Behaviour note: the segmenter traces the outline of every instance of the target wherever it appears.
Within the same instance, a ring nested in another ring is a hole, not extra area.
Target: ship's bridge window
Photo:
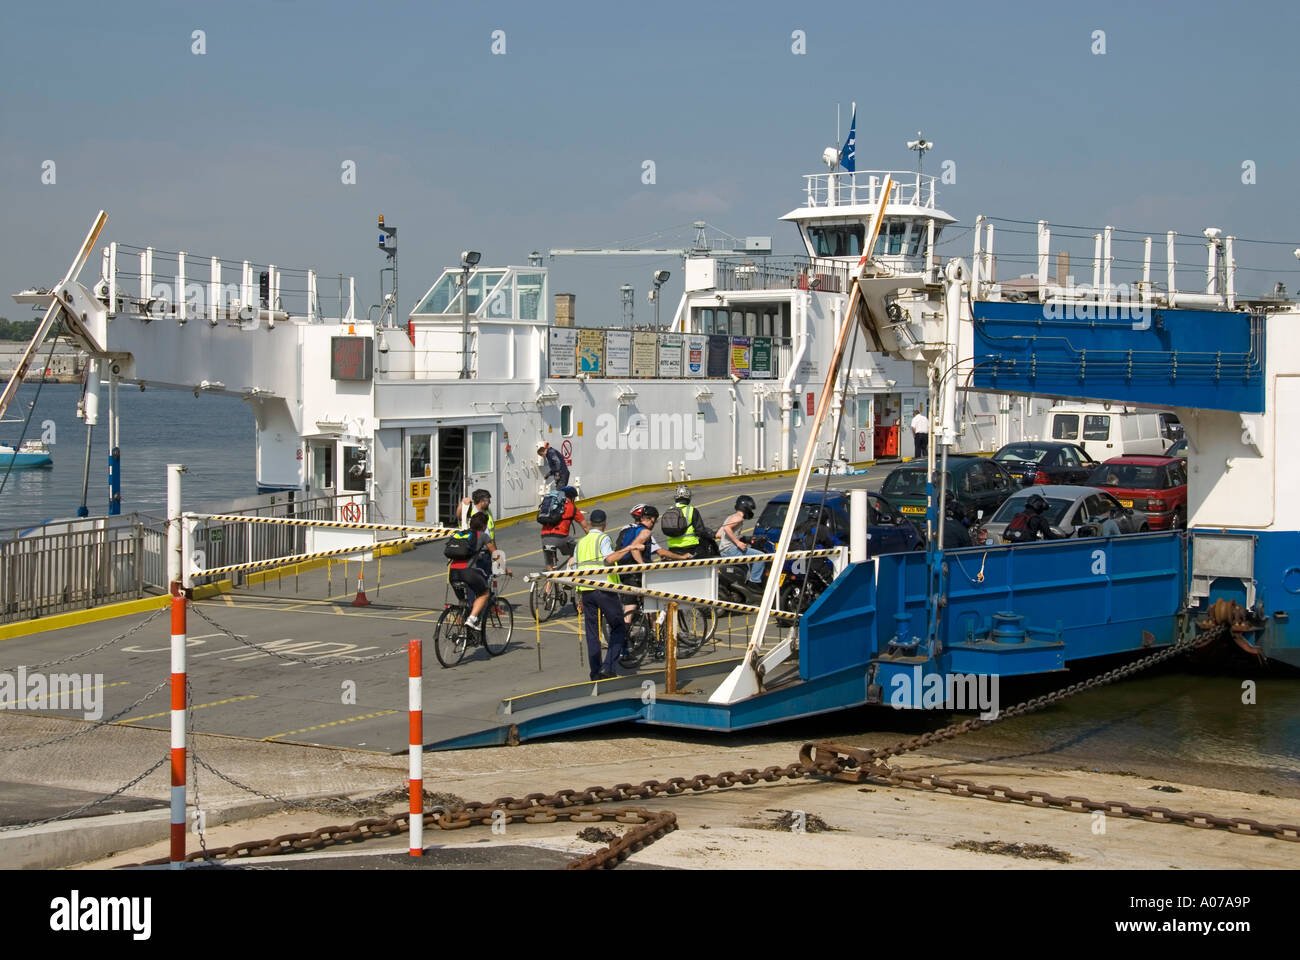
[[[926,234],[926,228],[922,223],[914,222],[911,226],[911,234],[907,246],[907,256],[911,257],[916,256],[922,253],[925,242]]]
[[[808,235],[813,255],[821,257],[835,257],[860,256],[865,238],[865,224],[824,225],[809,225]]]
[[[458,275],[449,271],[442,275],[430,291],[413,312],[419,314],[438,314],[446,312],[449,304],[458,289],[457,285]]]
[[[874,251],[875,255],[901,255],[909,224],[906,220],[887,218],[882,225],[876,243]]]
[[[516,275],[516,287],[518,291],[519,305],[519,320],[539,320],[539,305],[541,301],[544,275],[540,273],[521,273]]]

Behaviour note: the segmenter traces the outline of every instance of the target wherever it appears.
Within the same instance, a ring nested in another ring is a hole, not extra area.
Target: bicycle
[[[654,661],[666,660],[666,638],[662,629],[664,613],[647,614],[639,597],[635,610],[631,612],[630,621],[625,623],[626,647],[619,661],[620,665],[630,669],[640,666],[648,657]],[[678,606],[677,656],[684,659],[693,656],[711,636],[716,624],[716,612],[711,608]]]
[[[570,603],[576,604],[576,592],[572,585],[550,577],[532,583],[529,593],[529,607],[534,619],[540,622],[545,622]],[[546,570],[556,569],[559,564],[559,547],[547,546],[542,548]],[[570,556],[565,563],[566,569],[573,569],[575,560]]]
[[[509,578],[493,576],[491,584],[491,596],[481,615],[479,629],[467,628],[464,620],[470,615],[474,597],[462,582],[449,583],[457,598],[457,604],[445,603],[444,610],[435,626],[433,642],[435,655],[442,667],[449,668],[458,664],[470,646],[483,646],[492,658],[501,655],[508,649],[513,633],[514,619],[513,604],[498,594]]]

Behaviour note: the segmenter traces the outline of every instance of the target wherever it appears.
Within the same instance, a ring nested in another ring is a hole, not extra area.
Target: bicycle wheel
[[[677,656],[683,658],[693,656],[707,639],[712,618],[705,615],[713,613],[712,609],[705,610],[692,606],[683,606],[678,609],[677,638]]]
[[[545,622],[556,613],[562,604],[561,590],[557,584],[548,579],[541,581],[535,581],[530,588],[529,597],[530,611],[534,619],[540,622]]]
[[[514,621],[512,604],[508,599],[496,598],[486,609],[483,622],[483,644],[491,656],[498,656],[505,652],[509,645],[512,636]]]
[[[638,667],[645,659],[650,648],[653,636],[653,630],[650,620],[644,612],[638,609],[632,616],[631,622],[626,629],[627,640],[625,650],[619,659],[620,666],[630,669]]]
[[[466,649],[466,637],[464,623],[464,609],[459,606],[452,606],[444,610],[436,625],[434,633],[434,651],[439,662],[445,669],[454,666],[462,659]]]

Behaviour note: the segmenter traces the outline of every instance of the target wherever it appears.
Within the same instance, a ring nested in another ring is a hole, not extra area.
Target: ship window
[[[413,312],[419,314],[440,314],[448,311],[449,304],[457,289],[458,275],[452,272],[446,272],[436,283],[424,299]]]
[[[923,252],[924,243],[926,235],[926,231],[922,224],[913,222],[912,226],[911,235],[907,247],[907,256],[916,256]]]
[[[476,475],[492,473],[492,431],[471,431],[470,462],[470,473]]]
[[[571,437],[573,434],[573,407],[570,403],[560,406],[560,434],[564,437]]]
[[[814,256],[836,257],[849,256],[860,256],[865,237],[865,225],[860,223],[829,226],[808,226],[808,234]]]
[[[882,225],[880,233],[877,239],[874,251],[876,255],[898,255],[902,253],[904,240],[908,225],[907,221],[896,219],[887,219]]]
[[[697,309],[695,328],[702,333],[711,333],[714,321],[714,310],[710,308]]]
[[[430,477],[430,434],[413,434],[409,436],[409,448],[410,452],[409,469],[409,479]]]
[[[343,490],[349,492],[363,492],[365,488],[365,479],[366,461],[365,454],[362,448],[358,446],[344,446],[344,463]]]
[[[730,332],[732,336],[740,336],[744,335],[744,324],[745,316],[742,311],[731,311]]]
[[[720,309],[716,311],[714,328],[706,332],[716,334],[725,334],[729,332],[730,312],[725,309]]]
[[[544,280],[544,275],[540,273],[521,273],[516,276],[515,284],[518,291],[519,303],[519,318],[523,320],[538,320]]]

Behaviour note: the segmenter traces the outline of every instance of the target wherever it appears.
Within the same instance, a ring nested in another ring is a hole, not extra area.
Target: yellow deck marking
[[[120,681],[107,684],[97,684],[72,690],[61,690],[57,692],[38,696],[30,697],[23,703],[26,705],[31,705],[39,701],[46,700],[55,697],[77,693],[82,693],[89,690],[100,689],[105,689],[118,686],[128,685],[131,681]]]
[[[395,710],[384,710],[378,712],[361,715],[345,719],[312,726],[274,735],[269,737],[262,738],[263,743],[293,735],[336,726],[358,721],[380,717],[397,713]]]
[[[188,711],[192,711],[237,702],[256,699],[259,695],[245,695],[237,697],[229,698],[209,703],[190,706]],[[115,723],[118,725],[170,716],[172,711],[168,711],[128,718]]]

